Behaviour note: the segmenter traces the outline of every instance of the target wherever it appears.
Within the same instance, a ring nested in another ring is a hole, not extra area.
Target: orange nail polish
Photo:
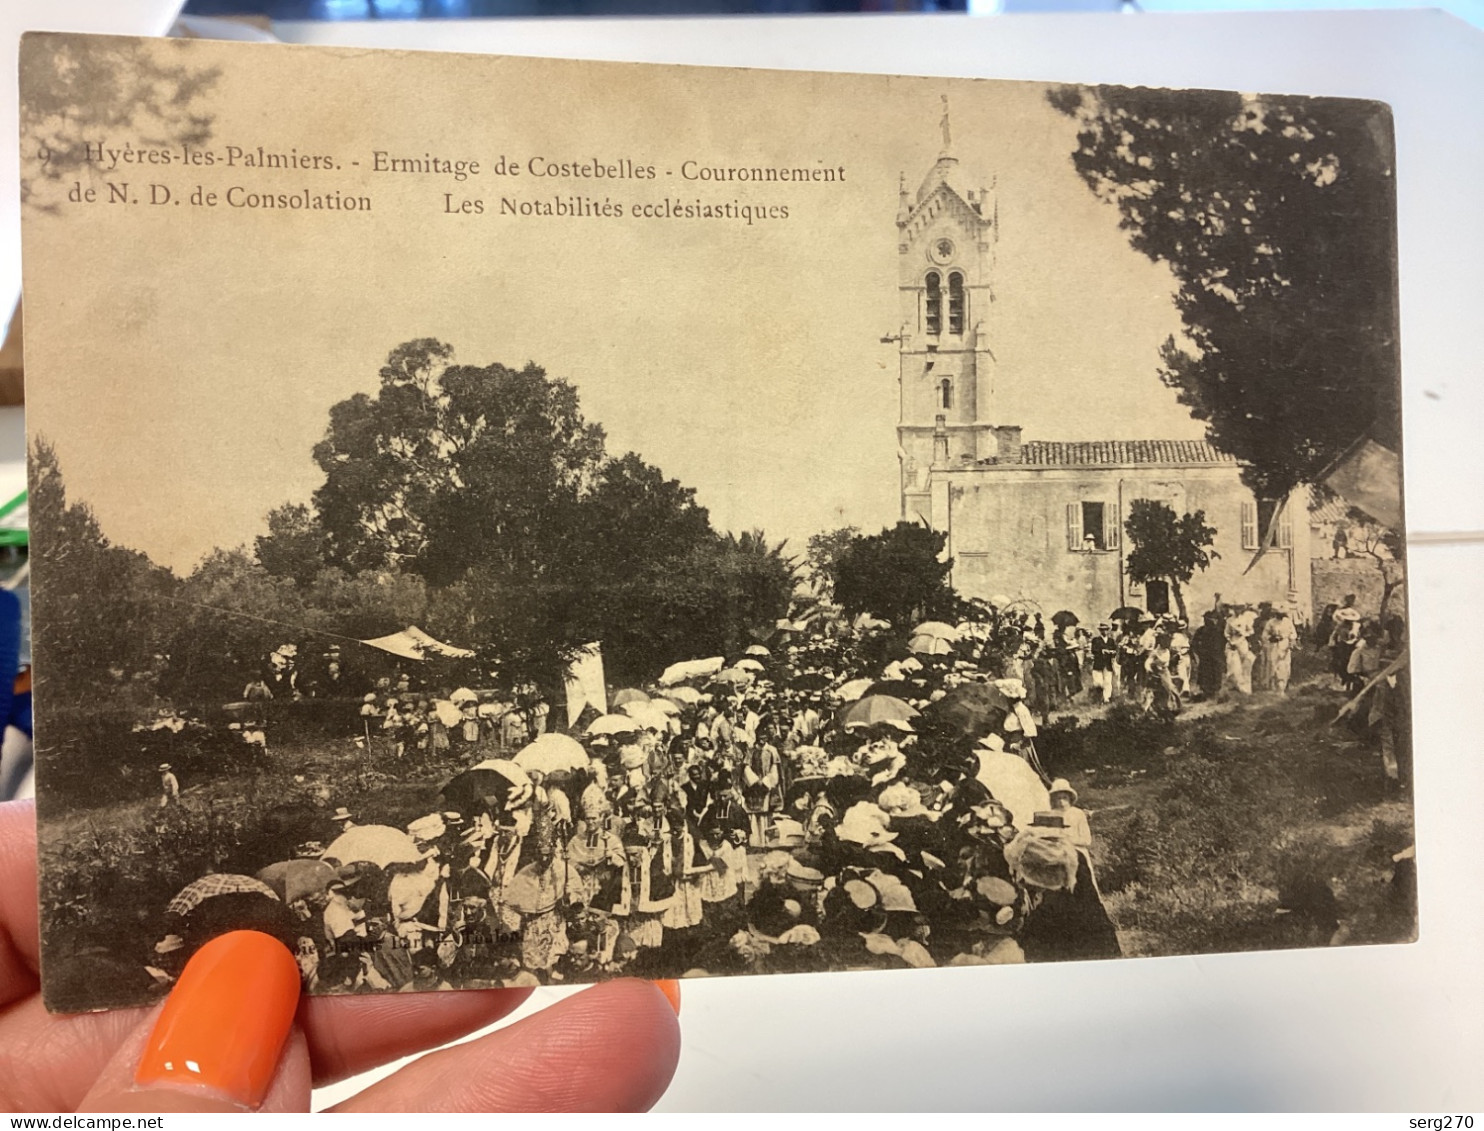
[[[681,1004],[681,995],[680,984],[678,980],[655,980],[653,984],[662,992],[669,1001],[677,1016],[680,1014]]]
[[[257,931],[239,930],[212,939],[191,958],[169,996],[149,1038],[134,1079],[141,1087],[202,1086],[247,1107],[256,1107],[265,1097],[293,1023],[300,993],[300,972],[292,954],[278,940]]]

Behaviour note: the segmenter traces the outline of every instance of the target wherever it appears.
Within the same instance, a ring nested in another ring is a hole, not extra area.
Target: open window
[[[1107,501],[1099,500],[1084,500],[1067,504],[1067,535],[1068,549],[1074,551],[1092,552],[1117,550],[1119,546],[1119,530],[1117,508]]]
[[[948,314],[950,335],[963,335],[965,326],[965,308],[966,300],[963,274],[956,271],[951,273],[948,278]]]
[[[930,272],[926,277],[926,308],[925,312],[926,332],[929,336],[938,336],[942,330],[942,278],[937,272]]]

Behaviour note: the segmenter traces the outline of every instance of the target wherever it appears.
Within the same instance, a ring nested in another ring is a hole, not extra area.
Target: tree
[[[1206,425],[1210,442],[1243,462],[1242,478],[1257,494],[1266,526],[1279,500],[1297,485],[1309,482],[1358,438],[1367,433],[1392,449],[1400,449],[1392,127],[1385,105],[1344,100],[1100,87],[1089,92],[1067,87],[1050,92],[1050,102],[1080,125],[1073,165],[1098,198],[1117,206],[1133,248],[1169,266],[1179,284],[1175,302],[1184,321],[1186,341],[1164,343],[1162,378]]]
[[[30,208],[49,215],[59,212],[60,185],[89,171],[88,147],[106,139],[115,146],[128,139],[132,146],[160,148],[200,147],[212,140],[214,121],[204,104],[220,76],[220,69],[191,66],[199,51],[189,39],[132,40],[120,37],[69,37],[46,35],[27,42],[21,54],[25,98],[21,106],[22,201]]]
[[[421,338],[391,350],[376,395],[360,394],[334,406],[325,438],[313,453],[327,479],[314,496],[314,513],[284,506],[270,515],[270,531],[258,544],[259,559],[270,573],[306,582],[318,543],[321,560],[349,575],[414,576],[425,582],[429,630],[479,651],[481,664],[508,684],[558,685],[562,666],[580,646],[601,640],[610,674],[629,681],[647,680],[672,661],[754,640],[787,613],[797,565],[756,531],[736,538],[716,534],[693,491],[633,453],[608,457],[601,428],[584,420],[575,387],[532,363],[520,369],[455,364],[452,346]]]
[[[452,364],[453,348],[434,339],[418,339],[395,348],[381,370],[378,395],[358,394],[332,407],[328,432],[313,453],[327,480],[313,498],[327,536],[330,563],[354,570],[406,566],[438,585],[454,581],[478,561],[499,560],[506,569],[539,573],[554,566],[569,512],[597,473],[603,457],[603,431],[582,419],[575,388],[531,363],[519,371],[497,364],[481,367]]]
[[[956,597],[947,580],[952,568],[952,559],[941,560],[948,536],[915,523],[900,522],[876,535],[854,537],[836,560],[835,597],[849,616],[866,612],[887,620],[901,630],[918,621],[954,607]]]
[[[857,526],[846,526],[830,531],[816,533],[809,538],[805,556],[805,573],[812,589],[817,596],[828,599],[834,596],[839,558],[861,532]]]
[[[65,674],[67,683],[56,691],[60,699],[77,701],[95,694],[99,688],[118,685],[151,667],[162,623],[170,618],[167,601],[178,583],[169,572],[153,565],[145,555],[110,543],[87,503],[69,501],[56,451],[45,438],[37,437],[31,446],[30,521],[34,533],[31,548],[40,581],[33,588],[33,628],[37,660],[36,677],[43,686]]]
[[[1126,573],[1135,584],[1144,585],[1154,581],[1168,581],[1181,619],[1188,622],[1189,618],[1184,600],[1182,586],[1189,583],[1197,570],[1205,570],[1218,555],[1211,547],[1218,531],[1206,525],[1203,510],[1179,515],[1167,504],[1159,500],[1135,499],[1131,503],[1125,525],[1129,548],[1126,557]]]
[[[272,576],[290,578],[301,586],[308,586],[325,566],[325,533],[315,514],[304,504],[283,504],[267,515],[268,533],[255,539],[255,557],[265,571]]]

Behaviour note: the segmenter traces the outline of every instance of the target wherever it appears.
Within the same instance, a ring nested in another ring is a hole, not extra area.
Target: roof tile
[[[1237,463],[1235,458],[1204,441],[1174,440],[1095,441],[1036,441],[1027,441],[1022,445],[1020,464],[1035,466],[1120,466],[1154,464],[1193,465],[1228,465]]]

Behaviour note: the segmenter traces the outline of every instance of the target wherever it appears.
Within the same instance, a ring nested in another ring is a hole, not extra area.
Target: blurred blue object
[[[543,16],[688,15],[859,12],[965,12],[969,0],[187,0],[182,14],[198,16],[258,15],[277,20],[353,21],[361,20],[458,19]]]

